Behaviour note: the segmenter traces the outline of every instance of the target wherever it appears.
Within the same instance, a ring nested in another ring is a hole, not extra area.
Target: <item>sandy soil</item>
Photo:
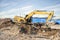
[[[24,33],[20,33],[20,28],[19,28],[20,26],[11,23],[10,19],[4,19],[4,20],[0,20],[0,40],[60,40],[60,29],[57,29],[57,30],[53,30],[54,33],[52,33],[52,31],[45,32],[43,31],[43,32],[40,32],[38,34],[24,34]],[[8,20],[8,22],[6,23],[6,20]],[[55,26],[58,27],[58,25]],[[48,36],[47,34],[49,34]],[[5,21],[4,21],[5,20]],[[60,26],[59,27],[60,27]]]

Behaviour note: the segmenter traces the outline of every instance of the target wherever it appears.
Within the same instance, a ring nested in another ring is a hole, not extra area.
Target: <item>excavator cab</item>
[[[27,24],[31,23],[32,21],[32,15],[30,18],[26,19],[25,19]],[[30,15],[26,15],[25,18],[28,16]]]
[[[32,15],[30,18],[26,19],[27,23],[29,22],[30,24],[32,21]],[[30,15],[26,15],[25,18],[28,16]]]

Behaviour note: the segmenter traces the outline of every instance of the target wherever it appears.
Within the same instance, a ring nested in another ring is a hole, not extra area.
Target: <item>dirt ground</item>
[[[60,40],[60,29],[55,30],[51,29],[54,31],[49,31],[45,32],[45,31],[42,32],[38,31],[37,34],[28,34],[20,33],[20,26],[17,25],[11,22],[12,21],[8,18],[6,19],[0,19],[0,40]],[[56,27],[59,26],[60,27],[58,24]],[[53,33],[52,34],[52,32],[53,32]],[[48,34],[49,34],[49,35],[48,36]]]

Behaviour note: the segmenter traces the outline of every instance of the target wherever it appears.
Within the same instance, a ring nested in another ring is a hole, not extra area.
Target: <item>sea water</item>
[[[54,21],[57,23],[60,24],[60,19],[58,19]]]
[[[46,18],[34,18],[36,17],[32,18],[32,23],[45,23],[46,22]],[[60,19],[58,19],[53,22],[60,24]],[[51,21],[52,21],[52,20],[51,19]]]
[[[46,18],[32,18],[32,23],[45,23],[46,22]]]

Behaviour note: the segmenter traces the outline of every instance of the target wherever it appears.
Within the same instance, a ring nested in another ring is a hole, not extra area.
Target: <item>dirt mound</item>
[[[10,18],[6,18],[4,19],[0,19],[0,28],[7,27],[13,25],[12,20]]]
[[[19,25],[13,23],[15,22],[11,22],[13,21],[9,18],[4,18],[6,19],[0,19],[0,40],[60,40],[60,29],[58,30],[54,29],[50,29],[50,27],[48,30],[48,27],[47,29],[45,25],[41,27],[38,25],[36,23],[34,27],[34,25],[22,24]],[[49,23],[50,25],[52,24],[50,23]],[[57,24],[56,28],[58,26]],[[54,25],[54,24],[53,23],[53,25]],[[22,29],[22,30],[21,31],[21,29]],[[25,35],[25,33],[26,33],[26,34]]]

